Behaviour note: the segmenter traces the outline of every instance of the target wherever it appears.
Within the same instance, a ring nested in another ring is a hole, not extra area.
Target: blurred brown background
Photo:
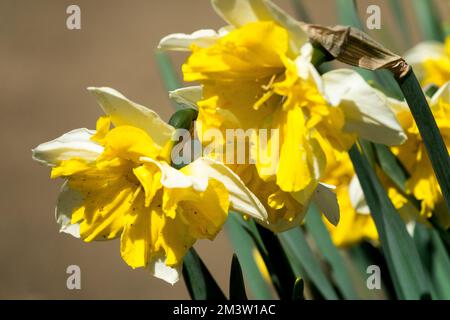
[[[86,90],[87,86],[109,86],[117,89],[131,99],[152,108],[167,120],[173,111],[159,77],[153,55],[160,38],[169,33],[178,32],[190,32],[203,28],[219,28],[224,24],[214,13],[207,0],[77,0],[73,1],[59,0],[0,0],[0,151],[0,298],[5,299],[94,299],[166,299],[189,298],[182,280],[173,287],[152,277],[143,270],[132,270],[121,260],[118,241],[86,244],[65,234],[59,234],[54,218],[54,207],[60,183],[49,179],[49,170],[31,161],[31,149],[38,144],[56,137],[72,129],[81,127],[94,128],[96,119],[101,113],[94,100]],[[221,285],[226,291],[232,251],[225,233],[221,233],[215,242],[204,241],[195,246]],[[337,24],[335,0],[303,0],[313,22],[324,24]],[[362,17],[368,4],[379,4],[382,8],[383,30],[375,33],[376,38],[387,33],[396,40],[403,37],[395,27],[385,1],[358,1]],[[66,9],[71,3],[81,6],[82,29],[71,31],[66,28]],[[73,264],[81,266],[82,289],[69,291],[66,287],[66,267]],[[291,0],[274,0],[278,4],[294,15]],[[180,65],[185,57],[181,54],[171,54],[176,66]],[[409,25],[414,26],[412,14],[408,12]],[[420,41],[420,33],[414,32],[414,41]],[[392,44],[398,47],[402,41]]]

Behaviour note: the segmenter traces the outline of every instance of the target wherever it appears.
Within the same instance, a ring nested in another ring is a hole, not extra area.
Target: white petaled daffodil
[[[328,201],[316,201],[323,206],[327,202],[329,211],[324,213],[333,224],[338,224],[339,217],[333,200],[324,186],[318,184],[328,165],[324,150],[329,148],[347,152],[357,137],[389,145],[401,144],[406,137],[387,103],[384,95],[371,87],[353,70],[335,70],[320,76],[311,62],[313,51],[302,25],[268,0],[212,0],[213,8],[229,25],[217,32],[210,30],[202,30],[189,34],[173,34],[161,39],[160,49],[189,51],[191,55],[183,67],[184,81],[198,81],[202,86],[179,90],[170,94],[175,98],[198,106],[198,138],[205,144],[212,142],[202,135],[210,129],[221,129],[225,138],[227,129],[254,129],[251,140],[251,156],[255,165],[244,165],[230,166],[262,201],[269,214],[270,228],[275,231],[281,231],[297,225],[302,219],[309,202],[319,194],[326,194]],[[264,145],[260,143],[259,129],[276,129],[279,134]],[[230,142],[225,139],[220,143],[224,145]]]
[[[437,41],[429,41],[420,43],[405,53],[405,59],[413,68],[423,88],[424,86],[435,85],[440,87],[447,82],[450,81],[450,37],[446,37],[445,44]]]
[[[261,203],[245,186],[239,177],[223,164],[210,159],[200,158],[179,170],[171,167],[170,151],[174,143],[172,139],[175,129],[164,121],[153,111],[129,100],[115,90],[108,88],[88,88],[95,96],[106,115],[98,120],[96,130],[78,129],[69,132],[54,140],[40,145],[33,150],[33,160],[51,166],[51,178],[61,177],[65,179],[56,207],[56,219],[61,227],[61,231],[82,239],[87,242],[95,240],[107,240],[120,237],[121,256],[131,268],[146,267],[157,277],[173,284],[178,280],[184,255],[198,239],[213,239],[220,230],[227,218],[228,210],[231,209],[261,221],[267,220],[267,213]]]

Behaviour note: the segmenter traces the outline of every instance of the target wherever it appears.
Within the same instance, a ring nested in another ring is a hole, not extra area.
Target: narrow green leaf
[[[292,296],[292,300],[296,301],[297,300],[305,300],[304,295],[304,282],[302,278],[298,277],[295,282],[294,284]]]
[[[226,225],[226,229],[230,240],[242,267],[243,273],[253,297],[259,300],[269,300],[274,298],[268,282],[266,281],[261,273],[255,260],[254,253],[257,249],[251,237],[241,224],[239,220],[240,218],[234,213],[230,212]]]
[[[360,141],[360,145],[363,152],[366,156],[372,168],[375,168],[376,160],[376,156],[375,149],[373,143],[367,140],[361,139]]]
[[[412,69],[405,76],[397,80],[403,92],[421,135],[438,181],[442,191],[447,207],[447,212],[450,216],[450,158],[445,144],[429,106],[418,81]]]
[[[383,270],[387,269],[386,261],[381,252],[368,243],[364,241],[349,248],[348,251],[350,257],[351,267],[353,267],[356,272],[352,275],[356,281],[356,287],[361,298],[366,300],[393,299],[393,300],[397,299],[394,290],[392,281],[389,272],[381,272],[381,290],[372,290],[368,289],[367,282],[368,277],[367,268],[372,265],[377,265]]]
[[[420,260],[419,255],[412,238],[410,237],[402,220],[392,204],[373,170],[371,168],[366,158],[361,154],[355,144],[349,152],[354,167],[362,187],[367,202],[378,231],[382,248],[394,285],[398,297],[402,299],[418,299],[430,296],[430,294],[424,274],[425,271]]]
[[[188,290],[192,299],[195,300],[226,300],[226,298],[222,291],[197,253],[194,248],[191,248],[185,256],[183,264],[183,276]]]
[[[417,223],[414,229],[413,238],[415,243],[424,267],[426,271],[424,275],[427,281],[430,288],[432,299],[438,299],[438,294],[434,286],[431,276],[430,272],[432,268],[432,253],[431,234],[427,227]]]
[[[164,86],[167,91],[172,91],[181,87],[181,83],[173,66],[170,58],[165,52],[161,51],[155,51],[155,59],[161,76],[163,81]],[[176,109],[180,109],[183,107],[172,101],[171,102]]]
[[[292,267],[296,272],[303,271],[304,275],[300,274],[304,279],[309,280],[314,284],[324,298],[330,300],[337,300],[338,297],[333,287],[326,277],[319,263],[313,253],[306,240],[302,229],[300,227],[278,234],[282,245],[288,254]]]
[[[449,256],[441,239],[438,234],[436,230],[430,230],[431,234],[432,252],[431,270],[430,273],[439,298],[445,300],[450,300],[450,260]]]
[[[414,231],[414,241],[415,241],[424,265],[427,270],[427,279],[429,280],[433,299],[447,300],[450,299],[450,259],[447,251],[437,231],[422,224],[416,224]]]
[[[267,253],[267,258],[265,262],[272,277],[272,281],[281,300],[287,300],[291,298],[292,294],[293,286],[295,282],[295,277],[291,266],[282,246],[277,236],[271,231],[257,224],[257,228]]]
[[[450,254],[450,231],[445,229],[440,223],[435,215],[432,215],[428,220],[431,224],[442,240],[445,248]]]
[[[396,157],[387,146],[379,144],[374,144],[375,149],[378,161],[380,165],[383,170],[388,176],[396,186],[400,190],[405,191],[405,185],[408,177],[404,168],[401,164]]]
[[[440,19],[433,0],[429,0],[425,1],[421,0],[412,0],[413,6],[416,17],[422,32],[423,37],[427,40],[432,40],[439,41],[443,42],[445,38],[444,31],[441,24]]]
[[[306,217],[306,226],[313,238],[319,250],[331,267],[333,276],[341,293],[345,299],[357,299],[357,294],[353,287],[350,275],[340,253],[331,240],[330,235],[323,222],[320,214],[315,204],[311,204]]]
[[[230,280],[229,287],[230,292],[229,294],[230,300],[247,300],[247,298],[244,281],[240,264],[236,254],[233,254],[230,275]]]

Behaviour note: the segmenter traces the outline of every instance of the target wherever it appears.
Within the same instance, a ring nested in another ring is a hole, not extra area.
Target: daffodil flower
[[[184,255],[198,239],[213,239],[223,226],[230,208],[261,221],[266,220],[267,214],[261,203],[245,186],[239,177],[223,165],[210,159],[200,158],[178,171],[170,166],[170,151],[173,145],[172,137],[175,129],[160,119],[156,113],[127,99],[117,91],[107,88],[90,88],[107,116],[98,119],[96,131],[80,129],[71,131],[52,141],[40,145],[33,150],[33,159],[52,167],[51,178],[63,177],[65,181],[60,193],[56,210],[56,219],[61,227],[61,231],[82,239],[87,242],[95,240],[107,240],[120,237],[121,255],[125,262],[133,268],[146,267],[157,277],[174,284],[178,279]],[[109,128],[112,121],[114,128]]]
[[[405,59],[414,69],[415,73],[423,87],[434,85],[440,87],[447,82],[450,81],[450,37],[447,37],[444,43],[433,41],[424,42],[417,45],[405,53]]]
[[[327,166],[323,149],[332,148],[341,151],[347,151],[358,136],[375,142],[393,145],[403,143],[405,136],[393,113],[389,108],[384,95],[370,87],[356,72],[349,70],[336,70],[321,76],[311,63],[313,49],[300,24],[269,1],[263,0],[252,1],[244,0],[232,1],[212,0],[213,8],[230,25],[213,35],[205,41],[206,32],[198,31],[190,35],[175,34],[162,38],[160,48],[192,51],[191,55],[183,67],[184,80],[200,82],[201,99],[197,103],[199,111],[198,122],[201,128],[199,138],[204,143],[210,142],[201,134],[210,129],[219,129],[224,132],[228,129],[277,129],[280,135],[263,146],[259,142],[258,130],[252,137],[252,157],[255,161],[256,177],[253,166],[246,166],[247,170],[239,169],[241,177],[252,176],[250,185],[258,185],[259,190],[249,187],[255,194],[263,197],[272,225],[284,219],[288,222],[281,230],[298,224],[317,188]],[[337,224],[336,214],[329,214],[331,222]],[[274,143],[279,147],[272,152]],[[181,91],[178,95],[182,96],[185,92]]]
[[[426,151],[423,141],[416,124],[406,103],[392,100],[391,105],[397,116],[408,137],[407,142],[400,146],[396,146],[391,148],[393,152],[398,158],[406,169],[410,176],[406,183],[406,191],[411,194],[417,199],[421,201],[421,215],[425,218],[430,217],[433,213],[437,214],[441,221],[445,226],[449,226],[450,222],[443,208],[443,200],[441,191]],[[450,151],[450,82],[446,82],[433,96],[429,101],[429,105],[448,150]]]

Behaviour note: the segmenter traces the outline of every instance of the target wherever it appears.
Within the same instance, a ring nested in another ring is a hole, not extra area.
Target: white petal
[[[401,112],[409,111],[410,110],[408,104],[407,105],[406,101],[402,101],[392,98],[388,97],[387,100],[388,104],[390,108],[396,115]]]
[[[302,53],[295,61],[296,66],[297,68],[297,72],[299,77],[305,80],[312,80],[315,84],[320,93],[324,95],[326,94],[322,78],[315,67],[310,61],[311,59],[309,53],[305,52],[304,54]],[[311,48],[310,44],[303,46],[306,48],[310,47]]]
[[[397,145],[402,143],[406,140],[406,136],[388,104],[387,98],[380,92],[372,88],[356,71],[349,69],[339,69],[324,74],[323,78],[326,94],[333,104],[341,107],[345,114],[346,121],[345,130],[358,133],[361,137],[374,142],[389,145]]]
[[[437,105],[441,100],[446,103],[450,103],[450,82],[448,82],[443,85],[440,88],[433,96],[431,99],[430,107],[433,108],[433,106]]]
[[[257,197],[248,189],[240,178],[230,169],[220,162],[206,158],[199,158],[183,169],[191,175],[202,178],[213,178],[223,183],[229,192],[230,208],[242,214],[246,214],[258,220],[263,221],[267,221],[267,211]]]
[[[105,87],[101,88],[90,87],[88,90],[93,93],[104,112],[111,117],[111,120],[115,126],[120,126],[127,125],[136,127],[146,131],[156,144],[162,147],[170,140],[175,129],[161,119],[157,113],[152,110],[133,102],[125,97],[119,92],[113,89]]]
[[[80,225],[71,223],[72,214],[75,208],[79,207],[83,202],[83,198],[82,194],[75,190],[69,188],[67,181],[66,181],[61,188],[60,193],[58,197],[57,204],[55,211],[55,215],[56,221],[60,226],[60,232],[66,233],[71,235],[77,238],[80,238]]]
[[[186,87],[174,90],[169,92],[169,98],[176,102],[177,103],[191,107],[195,109],[197,109],[197,102],[201,100],[202,98],[203,90],[201,86],[189,86],[191,87]]]
[[[271,17],[263,0],[250,1],[248,0],[211,0],[212,4],[217,14],[223,18],[227,22],[233,26],[240,27],[248,23],[253,22],[264,20],[271,20]]]
[[[54,140],[41,144],[32,150],[32,158],[37,161],[44,164],[53,166],[59,164],[61,161],[73,158],[81,158],[90,161],[94,161],[103,151],[103,147],[89,139],[96,133],[93,131],[83,128],[81,129],[76,129],[65,134]]]
[[[161,259],[155,259],[155,260],[149,263],[149,269],[152,274],[157,278],[161,279],[173,285],[179,280],[179,275],[181,272],[181,266],[175,268],[167,266],[163,260]]]
[[[240,27],[250,22],[263,21],[273,21],[280,25],[288,30],[291,42],[291,47],[295,54],[299,54],[301,47],[309,40],[298,21],[291,17],[281,9],[270,1],[268,0],[212,0],[212,4],[216,12],[228,23],[236,27]]]
[[[417,45],[405,53],[404,56],[409,65],[413,65],[413,66],[424,62],[424,60],[431,59],[439,58],[446,55],[445,48],[444,44],[440,42],[434,41],[430,41],[428,42],[424,42]]]
[[[407,223],[406,222],[406,227],[408,234],[412,237],[414,237],[414,233],[416,225],[416,222],[415,221],[411,221]]]
[[[336,226],[339,222],[340,218],[339,207],[336,195],[333,191],[336,187],[320,183],[319,184],[313,195],[313,200],[317,205],[320,210],[328,220],[331,223]]]
[[[185,51],[189,51],[192,44],[194,44],[199,47],[205,48],[213,45],[222,35],[214,30],[210,29],[205,29],[196,31],[191,34],[177,33],[171,34],[161,39],[158,48],[164,50]]]
[[[349,195],[352,206],[358,214],[363,214],[367,215],[370,214],[370,210],[368,206],[361,186],[358,178],[355,174],[351,181],[349,187]]]

